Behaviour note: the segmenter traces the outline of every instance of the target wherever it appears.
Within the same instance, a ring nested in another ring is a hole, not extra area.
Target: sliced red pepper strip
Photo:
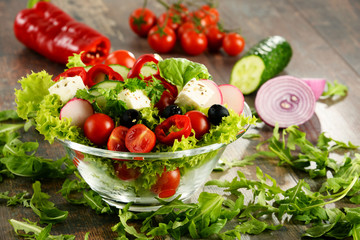
[[[69,77],[80,76],[83,80],[83,82],[85,82],[87,73],[85,69],[82,67],[73,67],[68,69],[64,72],[55,77],[53,80],[55,82],[59,81],[61,77],[64,78]]]
[[[172,146],[175,140],[181,141],[183,135],[186,138],[190,136],[192,127],[191,126],[191,122],[189,117],[184,115],[178,115],[178,114],[172,116],[168,118],[156,127],[155,130],[156,139],[160,142],[167,145]]]
[[[142,78],[140,77],[141,69],[145,63],[150,62],[154,62],[156,65],[159,61],[155,56],[154,54],[145,54],[141,56],[135,61],[135,62],[133,66],[130,70],[127,76],[127,78]],[[159,74],[159,69],[158,72]]]
[[[93,65],[104,60],[109,53],[111,44],[109,39],[85,24],[77,21],[59,8],[49,2],[40,1],[32,8],[23,10],[18,13],[15,19],[14,26],[14,31],[16,38],[26,46],[53,61],[66,64],[69,56],[73,56],[74,52],[78,54],[83,51],[82,59],[85,65]]]
[[[89,87],[89,88],[100,82],[105,80],[105,75],[107,76],[109,80],[113,80],[124,81],[121,75],[117,72],[116,72],[110,67],[104,64],[97,64],[92,67],[91,67],[87,73],[85,84],[85,85]]]
[[[166,80],[163,78],[158,74],[159,75],[154,75],[154,77],[161,81],[162,85],[166,88],[165,89],[169,90],[169,91],[172,95],[175,99],[176,98],[178,94],[178,90],[176,86],[177,85],[174,85],[170,83]]]

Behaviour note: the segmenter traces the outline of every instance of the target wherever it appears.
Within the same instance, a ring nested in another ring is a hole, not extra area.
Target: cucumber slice
[[[111,80],[105,80],[103,81],[98,83],[91,88],[91,89],[95,89],[94,90],[102,88],[103,89],[112,89],[116,88],[116,87],[120,82],[121,81]]]
[[[97,97],[96,100],[97,106],[101,109],[105,109],[106,105],[106,100],[104,96],[103,97],[99,91],[99,89],[115,89],[118,84],[123,82],[111,80],[105,80],[95,85],[90,89],[89,90],[90,94]]]
[[[117,64],[111,64],[108,66],[112,68],[112,69],[120,74],[124,80],[127,79],[128,71],[129,73],[130,69],[124,66]]]
[[[287,66],[291,59],[292,55],[292,49],[289,43],[281,36],[271,36],[261,41],[248,50],[248,51],[234,66],[230,78],[230,84],[237,86],[241,90],[243,94],[247,95],[257,90],[261,85],[281,72]]]
[[[152,64],[148,65],[146,64],[141,68],[140,73],[145,77],[146,77],[156,74],[158,70],[156,65],[154,64]]]

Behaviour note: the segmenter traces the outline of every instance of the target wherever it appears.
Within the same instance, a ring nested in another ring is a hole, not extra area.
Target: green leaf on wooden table
[[[336,80],[332,83],[330,82],[326,82],[326,86],[327,90],[322,93],[322,96],[326,97],[341,96],[346,96],[348,91],[348,87],[340,83]]]
[[[16,234],[27,239],[46,240],[52,239],[55,240],[74,240],[76,236],[72,235],[50,235],[50,231],[52,227],[52,224],[47,225],[45,228],[38,226],[36,222],[31,222],[30,220],[26,219],[25,218],[25,222],[21,221],[18,221],[14,219],[10,219],[9,222],[13,227]]]
[[[37,181],[33,184],[33,188],[34,192],[30,201],[30,206],[35,213],[40,217],[40,223],[55,223],[63,221],[67,218],[68,214],[68,212],[67,211],[63,211],[56,208],[54,203],[50,201],[49,200],[50,196],[47,194],[43,192],[41,192],[41,185],[39,181]]]
[[[25,191],[12,196],[9,196],[9,192],[8,191],[6,192],[0,192],[0,199],[8,200],[7,201],[7,206],[12,206],[20,204],[24,206],[25,207],[30,207],[30,200],[29,198],[25,198],[29,196],[29,193]]]

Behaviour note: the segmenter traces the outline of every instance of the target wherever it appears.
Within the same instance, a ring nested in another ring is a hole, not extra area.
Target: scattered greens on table
[[[277,159],[280,165],[286,165],[309,174],[310,178],[325,177],[330,170],[333,177],[327,178],[317,192],[312,191],[306,181],[302,179],[291,189],[281,189],[270,175],[264,173],[257,167],[257,180],[248,180],[242,172],[238,170],[238,176],[231,181],[211,180],[206,185],[215,185],[232,194],[230,198],[215,193],[201,192],[197,203],[185,203],[177,199],[167,203],[157,211],[146,213],[135,213],[128,211],[130,204],[118,212],[119,222],[111,229],[118,234],[118,239],[127,239],[131,236],[140,239],[152,239],[156,236],[169,235],[176,239],[185,236],[193,238],[207,238],[215,234],[221,239],[229,239],[240,238],[241,234],[259,234],[265,231],[276,231],[290,218],[309,226],[302,236],[315,238],[324,237],[331,237],[339,239],[350,237],[360,240],[360,207],[327,208],[323,206],[345,198],[351,203],[360,204],[360,154],[354,153],[360,148],[350,142],[346,143],[335,140],[321,133],[316,144],[312,144],[295,125],[281,131],[275,126],[272,137],[258,144],[258,152],[243,159],[249,165],[255,160]],[[30,127],[20,121],[14,110],[0,111],[0,182],[5,178],[30,177],[34,180],[33,193],[23,192],[10,196],[8,192],[1,192],[0,196],[9,206],[18,205],[31,208],[38,217],[40,223],[23,220],[10,219],[9,221],[18,235],[28,239],[75,239],[75,235],[49,235],[53,224],[65,224],[68,212],[57,208],[49,199],[49,195],[41,191],[41,179],[52,177],[64,179],[63,186],[59,192],[69,203],[89,206],[98,214],[114,214],[118,211],[103,202],[100,196],[89,188],[67,157],[55,161],[36,156],[38,142],[22,142],[20,130]],[[347,153],[340,164],[331,158],[329,154],[340,150]],[[278,219],[279,224],[273,225],[262,218],[270,215]],[[252,198],[246,203],[242,190],[251,190]],[[233,229],[223,230],[228,221],[238,222]],[[142,225],[139,232],[133,226],[133,221]],[[253,140],[262,138],[258,135],[249,135]],[[260,152],[260,146],[267,149]],[[88,239],[88,232],[83,239]],[[237,166],[235,162],[230,166]]]

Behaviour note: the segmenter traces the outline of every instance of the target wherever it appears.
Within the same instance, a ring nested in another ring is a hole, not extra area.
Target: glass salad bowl
[[[140,153],[120,152],[97,148],[88,146],[65,140],[59,140],[76,166],[79,172],[90,188],[99,194],[107,204],[123,209],[127,203],[132,202],[129,210],[142,212],[156,210],[162,205],[161,201],[170,201],[178,197],[183,201],[189,200],[192,195],[203,186],[226,148],[228,144],[218,143],[192,149],[172,152]],[[171,166],[173,171],[180,173],[180,179],[178,184],[175,189],[171,189],[171,177],[163,179],[163,183],[169,185],[168,189],[163,192],[153,188],[155,183],[164,170],[164,166]],[[251,117],[251,110],[245,102],[243,113],[245,117]],[[241,137],[250,126],[246,125],[243,131],[237,134],[237,140]]]

